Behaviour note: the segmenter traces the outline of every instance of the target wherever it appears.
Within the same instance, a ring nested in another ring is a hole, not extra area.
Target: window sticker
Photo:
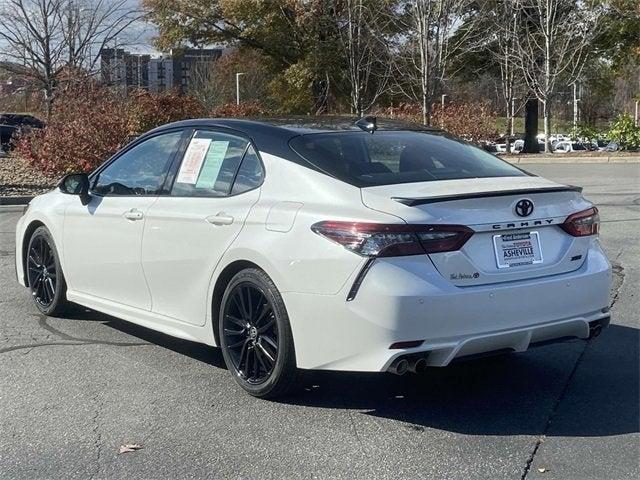
[[[194,188],[201,189],[213,189],[229,146],[229,141],[212,141],[205,158],[204,163],[196,184]]]
[[[204,159],[211,143],[211,139],[199,138],[193,138],[188,147],[179,171],[177,181],[178,183],[195,184],[197,180]]]

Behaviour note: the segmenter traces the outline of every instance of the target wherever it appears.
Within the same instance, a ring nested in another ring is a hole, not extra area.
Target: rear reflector
[[[571,215],[559,226],[569,234],[576,237],[595,235],[597,235],[599,231],[599,216],[597,208],[594,207]]]
[[[311,226],[312,231],[341,245],[347,249],[362,256],[373,257],[384,257],[426,254],[458,250],[467,242],[474,232],[470,228],[459,225],[420,225],[398,224],[385,224],[333,221],[322,221]]]

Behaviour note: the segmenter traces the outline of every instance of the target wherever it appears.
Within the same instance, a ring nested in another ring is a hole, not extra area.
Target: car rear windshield
[[[377,131],[372,134],[364,132],[339,132],[308,134],[295,137],[290,141],[291,148],[309,162],[322,171],[348,183],[361,187],[443,180],[513,176],[524,176],[528,174],[478,148],[440,132],[406,131]]]

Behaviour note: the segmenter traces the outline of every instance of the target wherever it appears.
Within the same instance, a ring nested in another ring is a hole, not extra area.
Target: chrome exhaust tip
[[[408,371],[415,374],[420,374],[425,371],[427,367],[427,363],[425,357],[419,357],[412,359],[409,363]]]
[[[387,371],[394,374],[399,375],[403,375],[408,372],[409,366],[409,362],[405,359],[401,358],[394,361],[388,369]]]

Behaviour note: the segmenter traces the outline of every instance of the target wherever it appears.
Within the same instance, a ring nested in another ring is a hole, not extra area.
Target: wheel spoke
[[[247,311],[241,291],[239,295],[234,295],[233,299],[238,307],[241,315],[242,315],[243,319],[248,319]]]
[[[45,258],[46,248],[45,243],[42,237],[40,237],[40,254],[41,264],[45,265]]]
[[[246,297],[247,303],[246,302],[247,307],[247,319],[252,320],[253,318],[253,310],[252,293],[252,289],[245,287],[243,290],[246,292],[247,298]]]
[[[258,357],[256,347],[255,349],[255,345],[253,349],[252,347],[253,357],[253,373],[252,378],[257,379],[259,378],[259,372]]]
[[[261,336],[261,338],[265,341],[277,352],[278,348],[278,347],[275,341],[268,336],[266,335]]]
[[[224,328],[224,332],[227,334],[232,336],[236,336],[241,335],[245,333],[244,329],[240,330],[235,330],[227,328]]]
[[[264,354],[262,348],[257,343],[256,345],[257,349],[255,349],[257,356],[257,358],[259,362],[263,369],[267,372],[270,370],[270,366],[266,364],[264,358],[263,360]]]
[[[44,283],[44,279],[42,277],[39,281],[38,286],[38,298],[44,302],[42,303],[48,304],[50,301],[46,287]]]
[[[267,323],[258,329],[258,333],[262,333],[266,332],[269,328],[275,324],[275,318],[271,317]]]
[[[244,344],[245,343],[249,342],[248,341],[247,339],[243,338],[241,340],[229,345],[228,346],[229,349],[235,349]]]
[[[242,327],[243,329],[247,323],[242,320],[234,316],[227,313],[226,315],[225,313],[225,318],[227,318],[237,325]]]
[[[244,364],[246,366],[248,358],[248,347],[249,343],[247,340],[243,346],[241,350],[238,362],[237,368],[240,372],[244,372],[246,377],[246,368],[242,368]]]
[[[30,254],[29,255],[29,263],[34,265],[35,267],[40,268],[41,268],[41,266],[38,261],[38,260],[33,256],[37,254],[32,250]]]
[[[275,363],[275,360],[271,355],[264,347],[259,341],[257,344],[256,344],[260,352],[273,364]],[[267,368],[266,366],[265,369]]]
[[[272,311],[270,305],[268,304],[270,303],[265,300],[261,307],[260,312],[255,322],[256,327],[257,327],[261,324],[260,323],[267,315],[269,313]]]

